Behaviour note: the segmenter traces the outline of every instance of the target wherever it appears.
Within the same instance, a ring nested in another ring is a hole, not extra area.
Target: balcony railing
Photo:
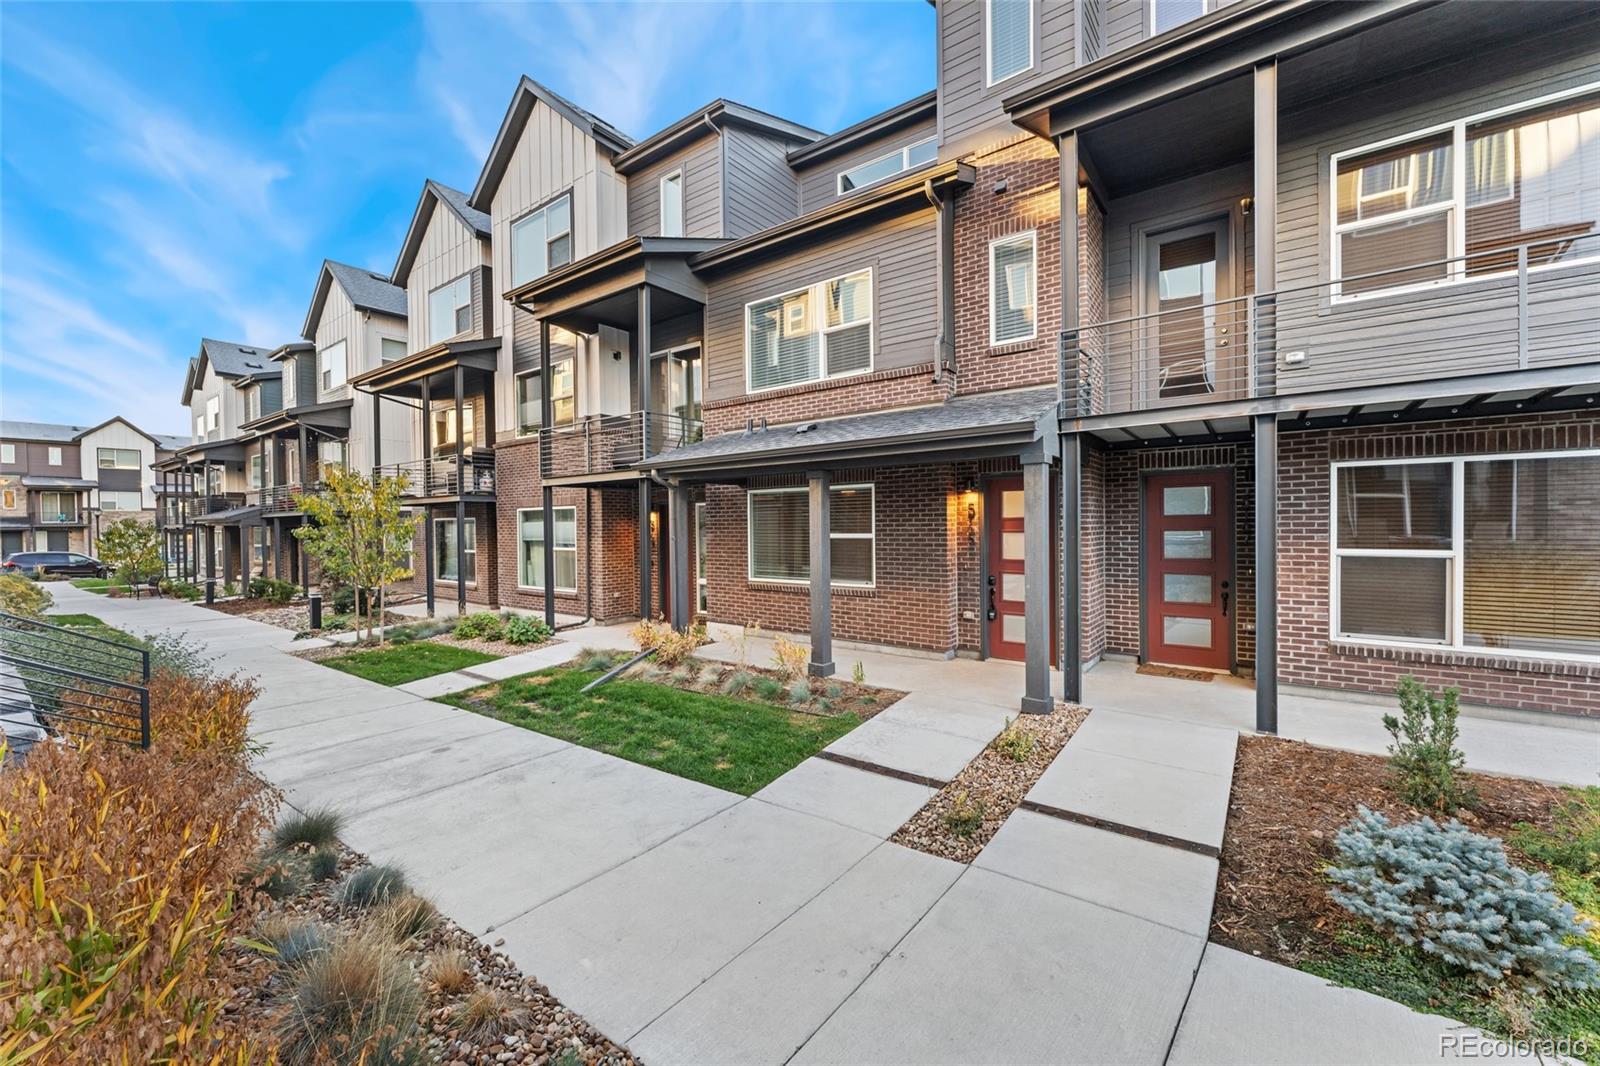
[[[541,478],[560,478],[613,473],[627,469],[648,456],[671,450],[699,440],[703,437],[703,422],[671,413],[635,411],[625,415],[597,415],[578,420],[573,424],[540,430]]]
[[[76,506],[66,509],[54,509],[35,505],[30,514],[30,521],[36,526],[77,526],[85,524],[84,513]]]
[[[454,456],[381,466],[376,471],[386,477],[403,477],[407,483],[403,495],[422,498],[464,495],[492,495],[495,490],[495,469],[493,452],[477,451],[462,458],[459,466]]]
[[[295,482],[263,487],[250,493],[250,502],[261,506],[264,513],[294,513],[300,510],[296,497],[318,493],[323,485],[319,480],[309,483]]]
[[[1600,361],[1600,233],[1515,246],[1207,303],[1196,303],[1089,325],[1067,337],[1061,349],[1062,400],[1081,417],[1272,395],[1310,392]]]
[[[196,497],[192,501],[188,512],[192,518],[229,510],[246,505],[247,500],[246,493],[223,493],[221,494],[209,494]]]

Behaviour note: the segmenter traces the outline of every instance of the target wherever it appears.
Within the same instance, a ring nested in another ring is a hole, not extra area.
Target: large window
[[[747,305],[747,387],[752,392],[870,371],[873,359],[873,308],[872,271],[864,270]]]
[[[541,591],[545,589],[543,510],[539,508],[518,510],[519,542],[519,561],[518,582],[520,586]],[[554,507],[552,511],[554,530],[553,553],[555,582],[554,591],[573,593],[577,592],[577,523],[575,507]]]
[[[39,493],[39,517],[42,522],[76,522],[78,518],[78,497],[76,492],[61,492],[48,491]]]
[[[97,448],[97,465],[99,469],[138,470],[141,465],[141,454],[138,449]],[[57,448],[58,456],[53,462],[59,466],[59,451]]]
[[[319,364],[321,387],[324,391],[329,391],[344,385],[346,378],[346,342],[341,340],[319,351]]]
[[[1500,110],[1336,155],[1333,166],[1333,266],[1338,295],[1346,297],[1496,274],[1517,269],[1519,246],[1526,245],[1529,265],[1540,266],[1600,255],[1600,94],[1591,86],[1581,93]]]
[[[748,493],[749,573],[751,580],[802,583],[809,581],[809,497],[807,488],[792,488],[753,490]],[[870,586],[874,584],[874,489],[870,483],[830,487],[830,554],[832,583],[836,585]]]
[[[1032,340],[1036,335],[1036,234],[1030,231],[996,240],[990,246],[990,343],[996,345]]]
[[[142,492],[138,490],[100,490],[99,494],[100,502],[100,511],[105,512],[137,512],[143,510],[143,499]]]
[[[472,319],[470,275],[463,275],[431,291],[428,296],[428,344],[432,345],[467,332],[471,329]]]
[[[1600,523],[1600,451],[1335,465],[1334,472],[1334,563],[1332,575],[1332,631],[1335,638],[1552,657],[1600,657]]]
[[[511,226],[512,284],[521,285],[572,261],[571,205],[570,193],[564,194],[515,222]]]
[[[431,433],[432,452],[435,458],[453,456],[458,435],[454,403],[436,406],[432,412]],[[470,402],[462,406],[462,421],[465,430],[460,437],[463,451],[471,451],[475,443],[474,410]]]
[[[683,175],[681,171],[676,171],[661,178],[659,185],[659,225],[660,235],[664,237],[682,237],[684,233],[683,192]]]
[[[457,524],[455,519],[435,519],[435,572],[439,581],[455,582],[461,579],[458,574],[458,557],[456,537]],[[476,538],[476,519],[468,517],[465,521],[464,552],[465,583],[475,583]]]
[[[380,350],[380,358],[383,363],[391,363],[404,358],[407,354],[407,342],[400,339],[385,337],[380,339],[381,343]]]
[[[264,481],[264,458],[259,452],[248,456],[247,487],[251,489],[259,489],[263,487]]]
[[[992,85],[1030,69],[1033,64],[1033,0],[987,0],[985,13],[988,66],[988,83]]]
[[[839,196],[860,189],[933,161],[937,156],[937,141],[930,137],[842,172],[837,177]]]

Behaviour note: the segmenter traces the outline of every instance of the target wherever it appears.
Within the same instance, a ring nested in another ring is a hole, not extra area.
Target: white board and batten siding
[[[496,383],[496,411],[514,411],[512,310],[502,295],[515,284],[511,268],[511,227],[521,216],[568,189],[572,195],[573,260],[578,260],[626,237],[628,209],[626,181],[612,169],[610,152],[598,146],[591,137],[541,100],[535,102],[493,195],[490,209],[493,233],[491,273],[495,290],[492,301],[495,331],[502,340]],[[515,433],[513,418],[497,418],[497,437]]]
[[[371,396],[349,386],[348,379],[381,364],[382,338],[407,341],[407,320],[398,317],[357,309],[337,281],[332,281],[314,332],[317,374],[317,403],[353,398],[347,460],[353,469],[370,469],[373,461],[372,423],[373,419]],[[385,463],[409,458],[412,435],[410,409],[391,401],[384,401],[382,458]],[[345,383],[330,389],[322,388],[321,352],[340,341],[345,343]]]
[[[136,450],[140,453],[140,462],[136,473],[145,510],[153,510],[156,504],[154,487],[155,475],[150,466],[155,460],[156,449],[153,441],[121,420],[114,420],[108,424],[82,438],[78,443],[82,478],[98,482],[102,480],[98,464],[98,448],[110,448]]]
[[[430,294],[441,286],[475,270],[490,265],[491,258],[489,246],[446,205],[438,202],[433,209],[418,252],[407,277],[408,353],[418,352],[430,346]],[[474,286],[473,322],[480,328],[473,335],[482,336],[481,328],[487,300],[496,295],[483,293],[480,286]]]

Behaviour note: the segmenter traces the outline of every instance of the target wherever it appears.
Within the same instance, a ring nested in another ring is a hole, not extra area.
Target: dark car
[[[109,577],[109,568],[98,560],[80,553],[52,551],[14,552],[0,564],[0,571],[33,576],[40,567],[47,574],[77,577]]]

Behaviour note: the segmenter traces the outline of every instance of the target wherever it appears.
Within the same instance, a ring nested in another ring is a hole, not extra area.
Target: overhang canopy
[[[253,525],[258,523],[252,520],[259,519],[263,509],[256,504],[228,509],[194,517],[196,523],[216,526],[227,525]]]
[[[176,452],[174,457],[186,463],[209,462],[244,462],[246,457],[244,441],[236,437],[222,440],[192,444]]]
[[[429,381],[432,389],[432,379],[449,373],[459,366],[464,370],[492,375],[496,368],[501,341],[496,337],[443,342],[396,361],[387,363],[349,379],[351,385],[363,391],[382,395],[420,398],[424,381]]]
[[[22,487],[32,489],[66,489],[75,490],[94,489],[99,487],[99,482],[89,479],[53,476],[49,475],[24,475],[20,480]]]
[[[645,459],[635,467],[691,480],[741,480],[749,474],[864,465],[892,465],[1021,454],[1037,449],[1047,452],[1053,445],[1057,399],[1055,390],[1047,388],[964,396],[943,403],[720,435]]]
[[[652,286],[654,318],[664,318],[700,309],[707,298],[704,284],[687,265],[692,257],[728,243],[717,239],[633,237],[549,273],[508,292],[505,298],[544,321],[575,332],[592,333],[600,323],[630,330],[637,321],[637,289],[642,284]]]
[[[296,430],[302,425],[327,435],[345,435],[350,429],[353,398],[344,399],[280,410],[244,424],[239,428],[258,435],[264,435]]]

